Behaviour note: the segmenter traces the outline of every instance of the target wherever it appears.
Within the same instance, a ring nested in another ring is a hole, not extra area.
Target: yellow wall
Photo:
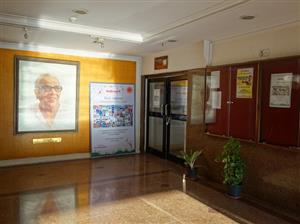
[[[0,49],[0,136],[0,160],[31,157],[54,155],[74,153],[89,152],[90,148],[89,105],[89,82],[105,82],[128,83],[135,83],[136,71],[136,66],[135,62],[118,60],[104,59],[82,57],[53,54],[25,51],[18,51],[14,50]],[[14,63],[14,55],[19,55],[26,56],[76,61],[80,61],[80,82],[78,120],[78,132],[54,133],[31,133],[14,135]],[[32,138],[46,138],[48,137],[62,137],[62,143],[51,143],[32,145]]]

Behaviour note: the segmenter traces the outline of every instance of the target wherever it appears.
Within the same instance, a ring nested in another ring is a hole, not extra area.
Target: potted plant
[[[202,153],[202,151],[190,151],[189,153],[187,152],[181,151],[181,158],[183,158],[184,162],[184,163],[186,166],[186,172],[187,176],[193,179],[196,179],[197,177],[197,170],[195,166],[195,162],[197,159]]]
[[[241,148],[240,143],[239,141],[233,138],[230,138],[224,146],[224,150],[222,152],[216,159],[216,161],[224,163],[224,179],[223,183],[227,184],[229,187],[229,195],[235,198],[239,198],[241,194],[241,189],[243,180],[245,173],[245,164],[241,157],[240,148]]]

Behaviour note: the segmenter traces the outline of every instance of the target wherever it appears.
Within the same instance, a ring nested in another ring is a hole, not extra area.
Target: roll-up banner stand
[[[134,84],[99,83],[90,83],[90,111],[91,143],[91,157],[108,156],[135,153],[135,88]]]

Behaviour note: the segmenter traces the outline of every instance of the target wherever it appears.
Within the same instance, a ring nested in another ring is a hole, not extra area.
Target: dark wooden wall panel
[[[255,141],[256,139],[256,121],[257,105],[256,107],[257,99],[257,85],[258,67],[258,63],[254,63],[252,64],[246,64],[234,66],[231,67],[231,99],[230,116],[230,120],[229,135],[238,138],[250,140]],[[242,69],[243,68],[253,68],[252,94],[252,98],[236,98],[237,88],[237,73],[238,69]]]
[[[229,85],[230,67],[228,66],[225,66],[221,67],[209,69],[207,71],[209,74],[214,71],[220,71],[220,88],[214,90],[220,91],[222,92],[221,101],[221,109],[215,109],[216,115],[215,122],[213,123],[207,123],[206,128],[206,132],[219,135],[228,135],[228,107],[227,103],[229,96]],[[206,104],[209,98],[210,90],[210,89],[206,88]]]
[[[261,125],[261,141],[270,144],[285,146],[297,146],[299,143],[298,138],[299,134],[299,118],[300,96],[300,88],[299,79],[297,82],[296,74],[299,78],[300,71],[299,66],[299,58],[288,58],[279,60],[267,61],[262,63],[262,102]],[[291,100],[291,104],[290,108],[279,108],[269,107],[270,95],[270,90],[271,74],[275,74],[278,73],[293,73],[294,79],[292,86]]]

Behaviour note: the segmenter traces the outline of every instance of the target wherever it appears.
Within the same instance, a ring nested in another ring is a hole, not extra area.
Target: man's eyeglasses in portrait
[[[62,90],[62,86],[57,86],[59,85],[55,86],[43,85],[44,86],[39,86],[38,89],[43,92],[46,93],[53,91],[52,90],[52,88],[55,92],[60,93]]]

